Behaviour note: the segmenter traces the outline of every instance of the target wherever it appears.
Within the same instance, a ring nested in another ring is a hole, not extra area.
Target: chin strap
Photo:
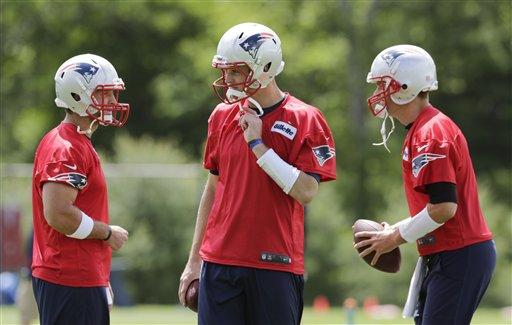
[[[92,128],[93,126],[96,122],[96,120],[92,120],[90,124],[88,129],[86,130],[81,130],[80,126],[77,125],[77,132],[80,134],[84,134],[88,137],[91,137],[92,133],[93,133]]]
[[[382,123],[380,131],[382,138],[383,141],[379,143],[372,143],[372,145],[377,146],[383,145],[388,152],[390,152],[390,151],[387,146],[387,142],[390,137],[390,136],[394,131],[395,127],[394,120],[388,113],[386,109],[383,119],[384,119]],[[390,131],[386,135],[386,120],[389,118],[391,122],[391,127]]]
[[[249,102],[253,104],[257,110],[256,114],[258,115],[256,116],[261,116],[265,113],[264,112],[261,106],[257,101],[250,97],[248,98],[247,98]]]
[[[261,105],[254,99],[250,97],[247,97],[247,94],[245,92],[236,90],[236,89],[229,88],[226,93],[226,97],[231,101],[246,97],[248,101],[254,105],[257,111],[257,116],[261,116],[265,113],[264,112]],[[241,101],[239,101],[238,104],[239,108],[241,111],[243,110]]]

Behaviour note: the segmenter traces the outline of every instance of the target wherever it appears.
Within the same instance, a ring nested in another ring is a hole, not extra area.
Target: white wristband
[[[78,227],[75,231],[75,232],[71,234],[65,236],[77,239],[84,239],[88,237],[92,231],[94,226],[94,222],[93,219],[88,216],[88,215],[81,211],[82,215],[82,218],[80,223]]]
[[[413,217],[400,221],[398,227],[401,237],[408,242],[414,242],[418,239],[433,231],[443,225],[436,222],[431,218],[428,212],[427,207],[426,207]]]
[[[273,149],[268,149],[257,161],[258,165],[269,175],[286,194],[288,194],[299,176],[300,172],[297,168],[289,164],[282,159],[275,153]]]

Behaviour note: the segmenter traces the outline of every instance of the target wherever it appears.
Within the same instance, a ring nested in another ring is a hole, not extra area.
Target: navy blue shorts
[[[72,287],[55,284],[33,277],[32,281],[35,298],[38,306],[41,325],[67,325],[71,324],[76,325],[88,325],[93,324],[98,325],[109,324],[110,320],[106,292],[104,287]]]
[[[204,262],[202,267],[201,274],[199,296],[198,319],[199,324],[221,324],[225,325],[236,324],[263,324],[267,325],[300,324],[303,308],[303,293],[304,281],[303,276],[287,272],[223,265],[208,262]]]
[[[420,292],[418,306],[418,316],[414,318],[417,325],[436,324],[434,325],[455,324],[460,325],[469,324],[490,282],[496,263],[496,252],[494,241],[490,240],[451,251],[447,251],[427,256],[427,273]]]

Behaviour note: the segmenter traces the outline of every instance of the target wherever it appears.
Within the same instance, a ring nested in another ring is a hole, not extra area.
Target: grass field
[[[197,323],[196,314],[180,306],[152,305],[142,305],[136,307],[114,308],[111,317],[111,324],[125,325],[132,324],[193,324]],[[304,312],[302,324],[346,324],[347,318],[341,308],[337,309],[332,309],[328,312],[321,313],[315,312],[310,308],[306,308]],[[499,309],[482,309],[478,310],[473,319],[472,324],[483,324],[487,325],[496,324],[511,324],[510,315],[507,320]],[[355,324],[412,324],[412,320],[404,320],[399,316],[392,319],[373,319],[366,316],[360,311],[355,315]],[[0,320],[0,324],[19,324],[17,310],[12,306],[1,306]]]

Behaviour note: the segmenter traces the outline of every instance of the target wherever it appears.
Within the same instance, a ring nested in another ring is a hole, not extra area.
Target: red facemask
[[[119,95],[121,91],[125,89],[124,85],[100,85],[96,87],[95,91],[100,90],[101,98],[96,98],[95,96],[91,96],[93,104],[87,109],[87,113],[89,116],[97,121],[102,125],[106,126],[111,125],[109,126],[121,127],[125,125],[128,119],[130,110],[130,105],[127,103],[119,103]],[[113,90],[114,101],[110,103],[108,92]]]
[[[372,96],[367,99],[368,106],[371,113],[375,116],[379,116],[387,107],[386,98],[391,95],[401,90],[401,85],[396,80],[389,76],[382,76],[380,77],[372,78],[371,80],[377,83],[378,87]]]
[[[253,71],[248,68],[247,64],[240,62],[236,62],[234,63],[224,64],[212,63],[213,67],[221,70],[221,77],[214,81],[212,85],[214,92],[220,99],[222,101],[227,104],[233,104],[244,100],[254,95],[262,86],[253,78]],[[244,81],[237,83],[229,83],[226,81],[227,69],[234,69],[244,77]],[[237,88],[244,92],[246,95],[240,98],[236,97],[230,97],[226,95],[229,88]],[[251,87],[251,85],[255,85],[256,83],[258,87]],[[241,68],[246,66],[246,69]],[[246,72],[248,69],[249,73]]]

